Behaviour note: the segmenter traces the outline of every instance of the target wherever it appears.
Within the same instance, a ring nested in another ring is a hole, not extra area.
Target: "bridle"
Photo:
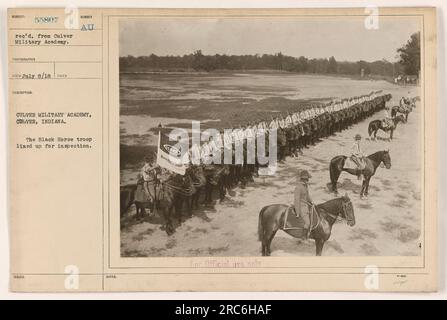
[[[354,221],[353,219],[347,216],[347,214],[348,210],[352,210],[353,207],[352,204],[351,200],[347,200],[349,201],[342,201],[342,210],[344,217],[340,218],[343,220],[344,219],[349,223]]]
[[[343,216],[331,214],[325,210],[321,210],[321,211],[323,214],[332,218],[336,221],[341,221],[346,220],[349,224],[349,222],[353,222],[353,219],[347,217],[347,210],[350,210],[352,207],[352,203],[350,200],[346,201],[342,200],[342,205],[341,203]]]

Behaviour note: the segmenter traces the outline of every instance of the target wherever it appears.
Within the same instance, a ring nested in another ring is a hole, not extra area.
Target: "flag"
[[[157,157],[157,163],[159,166],[171,171],[179,174],[184,175],[186,171],[186,166],[189,162],[189,155],[187,150],[181,150],[176,146],[177,142],[175,141],[170,141],[168,136],[159,132],[158,146]],[[189,146],[189,140],[188,143]]]

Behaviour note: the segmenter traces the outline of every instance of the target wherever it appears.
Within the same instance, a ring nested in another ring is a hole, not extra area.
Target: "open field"
[[[384,81],[358,81],[345,78],[283,74],[254,74],[212,75],[123,75],[121,81],[121,184],[133,182],[144,154],[155,146],[156,140],[152,130],[160,123],[166,127],[188,127],[191,119],[204,121],[202,126],[219,128],[264,118],[269,119],[271,115],[295,110],[309,103],[364,94],[374,90],[382,90],[393,95],[390,105],[398,105],[398,99],[410,91],[411,96],[419,95],[418,87],[399,87]],[[275,177],[258,178],[244,189],[236,188],[234,196],[228,198],[222,203],[196,211],[194,216],[182,224],[171,238],[159,229],[161,219],[153,218],[137,224],[133,220],[134,208],[129,210],[128,217],[124,218],[121,234],[121,252],[125,256],[260,256],[260,244],[256,238],[258,213],[263,206],[275,203],[292,203],[296,171],[302,169],[309,170],[313,176],[310,186],[311,194],[316,204],[333,198],[326,185],[329,181],[328,164],[333,156],[349,153],[355,133],[359,133],[366,138],[368,121],[382,118],[381,113],[376,115],[305,150],[304,155],[294,159],[289,158],[281,165]],[[339,180],[341,192],[347,192],[355,206],[356,224],[353,228],[343,224],[335,224],[331,237],[323,251],[323,255],[365,256],[411,256],[420,254],[421,200],[420,118],[424,113],[419,103],[406,124],[399,124],[392,142],[381,140],[375,141],[363,140],[364,151],[369,154],[382,149],[389,149],[392,161],[391,169],[380,168],[371,180],[370,195],[367,200],[360,200],[358,194],[362,183],[353,176],[343,173]],[[314,255],[314,241],[299,241],[280,231],[272,242],[272,256],[298,255]]]

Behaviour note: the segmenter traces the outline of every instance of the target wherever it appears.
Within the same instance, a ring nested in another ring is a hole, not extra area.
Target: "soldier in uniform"
[[[306,240],[309,237],[310,229],[310,216],[313,205],[311,198],[309,194],[308,185],[309,180],[311,177],[308,171],[302,170],[298,177],[296,186],[294,194],[294,204],[297,217],[301,217],[304,221],[304,231],[303,233]]]
[[[351,150],[351,159],[357,166],[357,176],[360,181],[361,177],[361,173],[365,166],[364,163],[364,158],[365,156],[361,147],[360,143],[361,139],[361,135],[360,134],[356,134],[354,143]]]
[[[390,113],[390,108],[388,105],[384,110],[384,116],[383,123],[386,128],[389,128],[394,125],[393,124],[392,119]]]
[[[143,178],[143,184],[144,190],[146,193],[147,197],[149,197],[150,193],[149,191],[148,184],[151,179],[152,171],[154,171],[157,167],[157,165],[152,163],[151,159],[148,155],[144,160],[144,166],[142,167],[141,174]]]

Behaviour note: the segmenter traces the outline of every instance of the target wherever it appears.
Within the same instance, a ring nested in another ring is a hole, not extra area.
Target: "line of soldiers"
[[[272,118],[271,120],[261,120],[256,123],[252,122],[230,130],[222,130],[220,134],[221,138],[210,137],[209,141],[204,143],[200,146],[196,145],[191,146],[190,154],[205,160],[209,160],[217,149],[221,149],[226,146],[231,146],[232,143],[244,143],[251,139],[254,139],[261,134],[267,135],[271,130],[277,130],[278,138],[278,145],[283,150],[279,150],[279,157],[282,161],[287,154],[297,156],[296,151],[315,143],[316,139],[326,136],[343,129],[343,125],[353,121],[358,121],[356,111],[368,115],[371,110],[375,111],[376,104],[371,104],[383,96],[379,94],[383,91],[374,91],[368,94],[349,98],[334,100],[324,104],[307,106],[298,111],[293,113]],[[289,150],[286,149],[287,140],[292,141],[289,145]],[[318,130],[322,131],[320,135],[314,135]],[[385,95],[388,101],[391,95]],[[292,128],[299,131],[292,133]],[[325,129],[321,130],[324,125]]]
[[[232,130],[224,130],[219,138],[211,137],[209,141],[200,146],[194,144],[189,151],[191,157],[194,152],[206,164],[205,169],[212,170],[224,166],[229,167],[222,172],[228,172],[226,179],[228,187],[234,186],[241,182],[244,186],[247,181],[252,181],[257,174],[259,166],[256,158],[256,164],[247,162],[247,143],[249,139],[254,139],[261,133],[266,135],[265,143],[268,144],[268,136],[272,129],[277,131],[277,157],[280,162],[288,156],[295,157],[302,153],[301,149],[314,144],[319,140],[347,128],[351,125],[364,119],[376,112],[385,108],[385,102],[391,99],[391,94],[382,95],[380,91],[375,91],[365,95],[332,101],[325,104],[306,108],[288,115],[260,121],[255,124],[248,124]],[[210,164],[210,160],[217,150],[221,151],[228,146],[233,149],[233,164]],[[234,158],[234,146],[235,142],[243,143],[244,152],[243,163],[235,163]],[[157,166],[153,163],[146,162],[142,172],[145,179],[149,179],[148,171],[152,170]],[[264,149],[268,152],[268,146]]]

